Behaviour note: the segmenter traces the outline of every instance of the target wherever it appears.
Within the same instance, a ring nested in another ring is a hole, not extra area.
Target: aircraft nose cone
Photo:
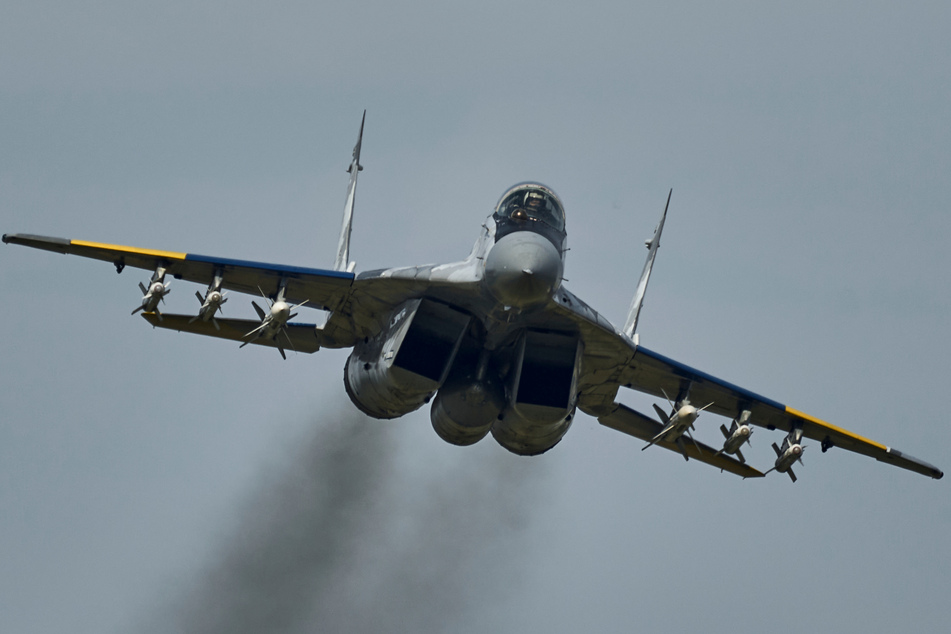
[[[529,231],[519,231],[504,236],[492,248],[485,260],[485,282],[491,294],[504,305],[522,308],[542,303],[548,299],[560,285],[563,271],[563,264],[559,252],[551,242],[542,236]]]

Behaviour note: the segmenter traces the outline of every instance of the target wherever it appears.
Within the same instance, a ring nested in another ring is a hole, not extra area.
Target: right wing
[[[127,266],[152,271],[161,266],[165,267],[167,274],[175,278],[209,285],[217,273],[223,277],[222,288],[257,296],[275,293],[283,279],[285,286],[285,299],[296,304],[306,301],[310,307],[333,310],[343,303],[349,293],[354,277],[354,273],[249,261],[175,252],[23,234],[5,234],[2,239],[4,243],[21,245],[64,254],[69,254],[111,262],[120,273]]]
[[[351,272],[283,265],[168,251],[24,234],[4,234],[2,242],[64,254],[70,254],[112,263],[120,274],[126,266],[152,271],[161,266],[174,278],[208,285],[218,276],[222,278],[221,289],[240,292],[259,297],[261,293],[273,296],[283,283],[285,288],[284,299],[289,302],[332,312],[331,318],[319,333],[320,346],[337,348],[352,346],[357,340],[376,333],[394,307],[411,298],[421,296],[438,284],[430,281],[417,267],[395,274],[391,271],[366,272],[357,277]],[[233,338],[222,334],[207,323],[179,324],[174,319],[167,324],[156,319],[156,326],[216,337]],[[237,328],[244,328],[242,320],[234,320]],[[253,324],[243,335],[261,322],[248,322]],[[230,321],[216,317],[219,324]]]

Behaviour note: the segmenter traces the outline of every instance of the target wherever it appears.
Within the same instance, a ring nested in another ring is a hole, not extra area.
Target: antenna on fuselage
[[[352,272],[355,267],[355,262],[350,261],[350,238],[352,226],[353,212],[358,173],[364,169],[360,162],[360,156],[366,111],[364,110],[357,142],[353,150],[352,159],[348,171],[350,179],[343,217],[341,232],[334,266],[334,270]]]
[[[672,193],[671,189],[661,218],[656,228],[652,239],[646,242],[649,253],[636,289],[635,293],[623,331],[627,337],[636,341],[634,337],[647,286],[656,254],[660,244],[660,238],[664,225]]]

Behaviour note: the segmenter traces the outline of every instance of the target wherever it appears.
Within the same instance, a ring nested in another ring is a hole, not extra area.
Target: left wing
[[[802,436],[819,441],[824,452],[833,447],[839,447],[936,479],[943,477],[943,472],[936,467],[902,452],[821,420],[637,345],[586,304],[562,287],[556,294],[553,311],[573,321],[581,335],[584,346],[579,383],[579,407],[607,426],[649,441],[663,428],[661,424],[616,402],[617,388],[626,387],[664,399],[687,392],[694,403],[712,403],[706,410],[733,419],[738,418],[743,411],[750,411],[749,423],[770,429],[788,432],[795,428],[802,429]],[[657,426],[651,434],[646,435],[651,428],[647,421]],[[689,451],[692,443],[684,442]]]
[[[895,449],[869,439],[722,380],[639,346],[628,368],[621,375],[621,385],[660,397],[666,393],[675,394],[686,388],[694,402],[714,402],[707,410],[731,418],[736,418],[745,410],[751,413],[749,422],[768,429],[779,429],[787,432],[800,427],[803,436],[820,442],[824,452],[833,447],[839,447],[937,479],[943,478],[943,472],[934,466]]]

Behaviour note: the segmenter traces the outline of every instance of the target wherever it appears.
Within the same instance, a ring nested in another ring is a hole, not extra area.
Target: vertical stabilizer
[[[334,264],[334,271],[353,271],[356,262],[350,262],[350,239],[358,173],[364,169],[360,163],[360,155],[366,111],[364,111],[357,142],[353,150],[352,159],[348,170],[350,178],[341,231],[336,258]]]
[[[655,257],[660,244],[660,238],[664,225],[672,192],[672,188],[669,193],[663,214],[656,228],[652,239],[646,243],[649,253],[636,289],[635,293],[623,331],[626,336],[633,339],[642,305]]]

